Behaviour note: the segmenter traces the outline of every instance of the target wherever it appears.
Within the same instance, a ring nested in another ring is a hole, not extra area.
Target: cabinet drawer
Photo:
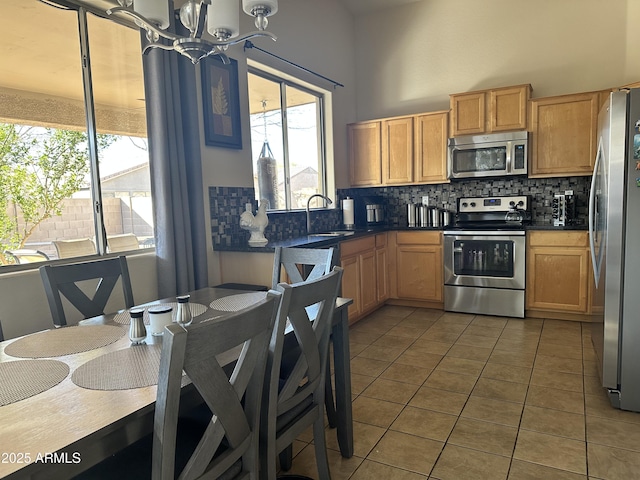
[[[365,237],[347,241],[341,242],[340,247],[341,256],[342,258],[359,253],[363,251],[371,250],[375,248],[376,240],[375,235],[371,235]]]
[[[532,231],[528,233],[528,240],[529,246],[546,246],[583,247],[588,247],[588,232],[584,231]]]
[[[441,231],[399,231],[397,234],[397,245],[408,244],[435,245],[441,245]]]

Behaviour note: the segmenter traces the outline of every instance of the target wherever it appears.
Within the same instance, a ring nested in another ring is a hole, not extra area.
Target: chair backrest
[[[67,322],[61,298],[61,294],[86,318],[104,314],[104,310],[118,280],[121,280],[125,303],[124,307],[129,308],[135,306],[126,258],[121,256],[115,258],[79,263],[60,265],[46,265],[39,268],[55,326],[65,326]],[[95,292],[91,298],[78,286],[78,282],[83,282],[89,280],[98,280]]]
[[[276,288],[281,281],[281,271],[283,267],[290,280],[290,283],[297,283],[316,279],[323,275],[327,274],[331,271],[335,249],[333,247],[324,249],[302,248],[289,248],[275,247],[274,264],[272,278],[272,288]]]
[[[92,239],[86,238],[87,239],[62,240],[52,241],[55,247],[59,258],[69,258],[92,255],[96,255],[96,247]]]
[[[45,253],[38,250],[26,249],[18,249],[16,250],[9,250],[5,251],[5,254],[12,258],[16,264],[25,264],[46,261],[50,259]]]
[[[279,283],[278,290],[283,294],[269,349],[267,364],[267,382],[263,394],[263,410],[261,416],[261,441],[264,451],[261,458],[263,462],[274,462],[275,456],[283,450],[279,447],[290,445],[295,438],[296,427],[291,428],[294,434],[276,439],[276,433],[278,418],[287,412],[295,411],[296,407],[307,402],[310,396],[314,405],[321,409],[323,405],[329,340],[336,299],[343,272],[340,267],[334,267],[333,271],[314,280],[292,284]],[[272,478],[275,473],[274,468],[264,467],[266,478]],[[293,329],[293,334],[288,334],[285,341],[285,329]],[[287,355],[287,363],[283,362],[283,355]]]
[[[139,243],[138,239],[136,235],[132,233],[119,235],[107,236],[107,241],[108,247],[110,252],[119,252],[135,250],[139,249]]]
[[[259,416],[267,353],[280,300],[279,292],[270,291],[264,301],[222,319],[193,324],[185,328],[175,324],[166,327],[163,340],[154,424],[152,475],[153,480],[174,479],[176,437],[183,370],[204,399],[213,415],[196,448],[186,464],[180,478],[201,478],[206,471],[208,478],[218,478],[242,458],[242,472],[257,480],[259,464],[258,452],[259,430]],[[241,346],[241,353],[231,375],[227,376],[216,356]],[[213,457],[223,442],[227,449],[221,455]]]

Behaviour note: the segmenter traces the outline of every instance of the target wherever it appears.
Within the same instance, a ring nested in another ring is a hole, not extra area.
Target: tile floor
[[[479,316],[405,307],[386,306],[352,326],[350,333],[355,449],[355,456],[347,460],[340,456],[334,430],[326,430],[332,480],[414,480],[425,479],[456,480],[561,480],[600,479],[623,480],[640,479],[640,414],[613,409],[598,382],[595,358],[590,336],[590,325],[567,321]],[[307,431],[295,444],[293,468],[287,474],[301,474],[317,478],[311,431]]]

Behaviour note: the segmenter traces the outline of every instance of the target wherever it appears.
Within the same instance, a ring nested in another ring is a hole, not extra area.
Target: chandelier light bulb
[[[268,17],[278,12],[278,0],[243,0],[243,9],[246,14],[255,17],[255,25],[261,31],[266,29],[268,25]]]
[[[169,5],[167,1],[147,0],[134,0],[133,7],[135,11],[155,24],[159,28],[163,30],[169,28],[170,20]]]
[[[237,37],[240,33],[239,24],[239,0],[211,0],[211,4],[207,8],[207,31],[213,36],[221,40]]]

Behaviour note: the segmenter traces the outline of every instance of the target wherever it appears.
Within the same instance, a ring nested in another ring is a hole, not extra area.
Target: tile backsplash
[[[508,178],[456,181],[449,184],[340,189],[335,204],[340,206],[340,200],[349,196],[357,201],[365,197],[373,196],[380,197],[385,207],[386,225],[403,227],[407,225],[406,203],[420,203],[422,196],[429,196],[430,205],[455,211],[458,198],[519,195],[529,195],[532,199],[532,216],[535,223],[552,224],[551,203],[554,194],[573,189],[576,201],[576,216],[579,222],[586,223],[588,204],[588,199],[591,177],[577,177],[534,179],[514,177]],[[211,231],[214,249],[219,250],[247,245],[250,233],[240,228],[239,219],[247,203],[252,203],[254,213],[257,208],[254,189],[247,187],[209,187]],[[304,211],[298,210],[287,212],[268,212],[269,223],[264,235],[271,241],[282,240],[306,235],[306,215]],[[339,208],[321,210],[311,210],[313,230],[318,232],[341,228],[342,214]]]

